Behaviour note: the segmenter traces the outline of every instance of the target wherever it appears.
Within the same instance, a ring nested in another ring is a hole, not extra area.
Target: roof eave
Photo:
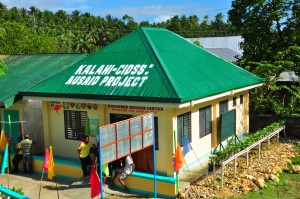
[[[258,83],[260,84],[256,84],[241,88],[231,90],[217,94],[201,98],[196,100],[192,100],[186,101],[187,102],[181,104],[180,107],[181,108],[187,107],[191,107],[197,104],[203,103],[209,101],[219,98],[227,96],[232,96],[236,93],[242,92],[248,90],[259,87],[263,85],[263,83]]]
[[[54,93],[43,93],[33,92],[35,93],[29,92],[21,92],[20,94],[23,96],[32,97],[53,98],[57,98],[76,99],[82,99],[101,100],[116,100],[121,101],[119,100],[127,101],[131,101],[150,102],[157,102],[176,103],[181,103],[181,99],[179,98],[169,98],[149,97],[129,96],[114,96],[100,95],[80,94],[74,94]]]

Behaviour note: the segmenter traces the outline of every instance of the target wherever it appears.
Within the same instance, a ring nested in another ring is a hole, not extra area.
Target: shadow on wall
[[[44,154],[45,151],[44,146],[44,142],[43,123],[42,102],[43,101],[35,100],[23,100],[22,105],[23,103],[23,120],[26,121],[23,126],[23,134],[29,134],[31,138],[33,141],[32,149],[33,155],[39,155]]]

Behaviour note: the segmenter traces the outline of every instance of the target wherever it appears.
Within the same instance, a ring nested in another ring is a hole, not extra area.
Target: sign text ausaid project
[[[154,68],[154,64],[146,65],[148,64],[123,64],[118,66],[114,65],[80,65],[76,71],[73,76],[71,76],[65,84],[68,85],[80,85],[91,86],[96,85],[108,87],[112,86],[115,87],[141,87],[148,78],[148,75],[152,68]]]

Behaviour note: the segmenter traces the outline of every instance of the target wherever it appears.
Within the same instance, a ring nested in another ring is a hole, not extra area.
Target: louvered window
[[[200,126],[199,133],[199,138],[201,138],[207,135],[212,133],[212,105],[204,107],[200,109],[199,110],[199,122]]]
[[[243,101],[243,95],[240,95],[240,104],[243,104],[244,99]]]
[[[65,139],[80,140],[84,137],[85,133],[85,129],[87,117],[87,112],[85,111],[78,111],[64,110],[65,134]]]
[[[158,150],[159,148],[159,147],[158,143],[159,145],[158,140],[158,117],[154,117],[154,121],[155,133],[155,149]]]
[[[182,146],[183,144],[184,136],[185,134],[188,138],[190,142],[192,142],[191,135],[191,112],[189,112],[177,116],[177,136],[178,143]]]
[[[237,106],[236,105],[236,97],[233,97],[233,107]]]
[[[228,111],[228,100],[224,100],[224,101],[219,102],[219,116],[220,116],[224,113]]]

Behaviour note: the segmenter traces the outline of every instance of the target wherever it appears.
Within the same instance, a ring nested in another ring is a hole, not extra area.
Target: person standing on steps
[[[23,156],[23,150],[21,144],[22,138],[20,135],[18,138],[18,142],[16,146],[16,149],[14,158],[12,160],[13,164],[13,168],[12,173],[18,173],[18,166],[20,161],[22,160]]]
[[[32,141],[27,133],[25,136],[25,138],[22,142],[21,140],[21,144],[23,151],[23,171],[26,175],[28,172],[29,169],[29,173],[32,174],[33,172],[33,164],[32,151]],[[28,170],[27,171],[27,164],[28,162],[28,168],[29,166]]]
[[[85,136],[83,141],[79,144],[78,149],[79,157],[81,165],[82,170],[83,172],[83,176],[87,178],[89,177],[88,167],[90,167],[92,163],[92,158],[91,160],[90,154],[91,144],[89,142],[89,136]]]

